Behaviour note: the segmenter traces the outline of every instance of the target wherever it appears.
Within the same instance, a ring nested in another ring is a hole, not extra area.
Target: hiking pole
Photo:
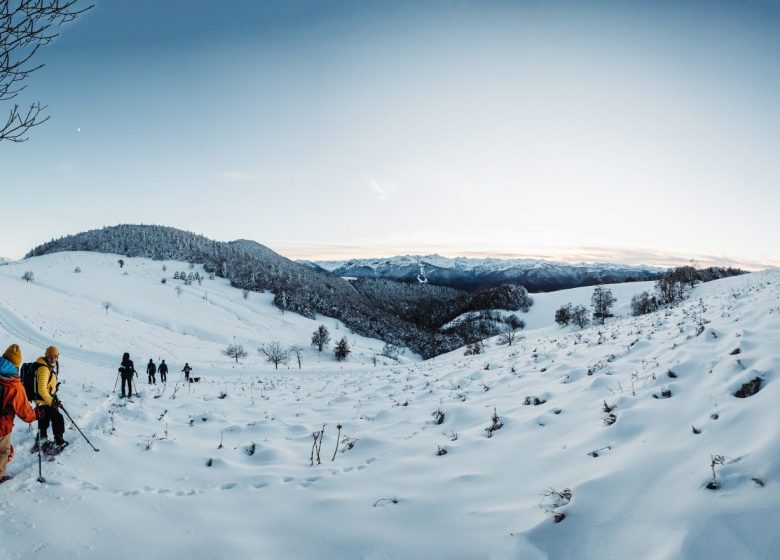
[[[42,474],[42,456],[40,438],[40,430],[37,430],[37,434],[36,441],[38,452],[38,457],[39,475],[37,479],[38,483],[45,483],[46,481]]]
[[[116,391],[116,389],[120,376],[119,372],[115,381],[115,385],[113,390],[112,393],[115,393]]]
[[[96,453],[100,449],[95,448],[81,430],[72,418],[64,407],[60,401],[59,406],[71,422],[76,428],[85,440]]]

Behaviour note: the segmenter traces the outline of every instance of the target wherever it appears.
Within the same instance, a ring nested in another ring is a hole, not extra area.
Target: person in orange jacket
[[[20,347],[16,344],[11,344],[0,359],[0,481],[5,480],[5,472],[6,466],[13,456],[13,449],[11,435],[13,428],[15,415],[28,423],[32,423],[40,414],[30,406],[26,393],[19,376],[19,368],[22,362],[22,353]]]

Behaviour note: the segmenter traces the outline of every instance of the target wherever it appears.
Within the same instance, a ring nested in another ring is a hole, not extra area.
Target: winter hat
[[[46,348],[44,356],[47,358],[51,358],[55,360],[55,361],[58,360],[59,356],[59,352],[57,348],[53,346],[49,346],[51,347]]]
[[[3,354],[3,357],[10,361],[12,363],[18,368],[21,366],[22,360],[22,352],[18,344],[11,344],[6,350]]]

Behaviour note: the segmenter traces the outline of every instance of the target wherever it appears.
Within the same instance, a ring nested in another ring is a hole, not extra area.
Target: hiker
[[[156,384],[155,374],[157,370],[156,366],[153,362],[151,357],[147,366],[147,371],[149,382],[149,384]]]
[[[127,352],[123,354],[121,365],[118,369],[122,380],[122,390],[121,397],[132,397],[132,383],[133,375],[137,373],[134,368],[134,365]],[[125,392],[125,385],[127,385],[127,392]]]
[[[30,406],[25,390],[20,380],[19,371],[22,361],[22,353],[20,347],[16,344],[11,344],[0,359],[0,482],[6,479],[5,474],[6,465],[13,459],[13,448],[11,434],[14,423],[14,417],[17,416],[25,422],[30,423],[39,417],[39,413]]]
[[[168,367],[164,360],[164,358],[158,368],[159,374],[160,372],[161,382],[166,383],[167,379]]]
[[[60,353],[56,347],[50,346],[45,351],[44,356],[38,358],[35,363],[37,367],[36,377],[37,383],[37,393],[35,402],[40,412],[38,423],[40,447],[42,451],[58,453],[69,443],[63,439],[65,428],[64,418],[59,411],[60,403],[56,394],[58,389],[57,376],[59,369],[58,361]],[[51,423],[54,437],[53,445],[48,440],[48,429]],[[32,451],[38,451],[38,441]]]
[[[192,370],[188,363],[185,363],[185,365],[183,369],[182,370],[185,374],[185,380],[188,381],[190,380],[189,375]]]

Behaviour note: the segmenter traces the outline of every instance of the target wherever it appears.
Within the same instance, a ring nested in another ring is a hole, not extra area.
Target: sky
[[[161,224],[193,231],[218,240],[253,239],[290,258],[325,259],[437,253],[447,256],[486,256],[661,265],[687,263],[740,265],[752,269],[780,265],[780,157],[780,2],[767,0],[674,2],[594,1],[267,1],[97,0],[96,5],[37,55],[47,65],[30,77],[20,103],[46,103],[52,119],[31,131],[26,143],[0,142],[0,188],[3,216],[0,256],[15,259],[52,238],[119,223]]]

